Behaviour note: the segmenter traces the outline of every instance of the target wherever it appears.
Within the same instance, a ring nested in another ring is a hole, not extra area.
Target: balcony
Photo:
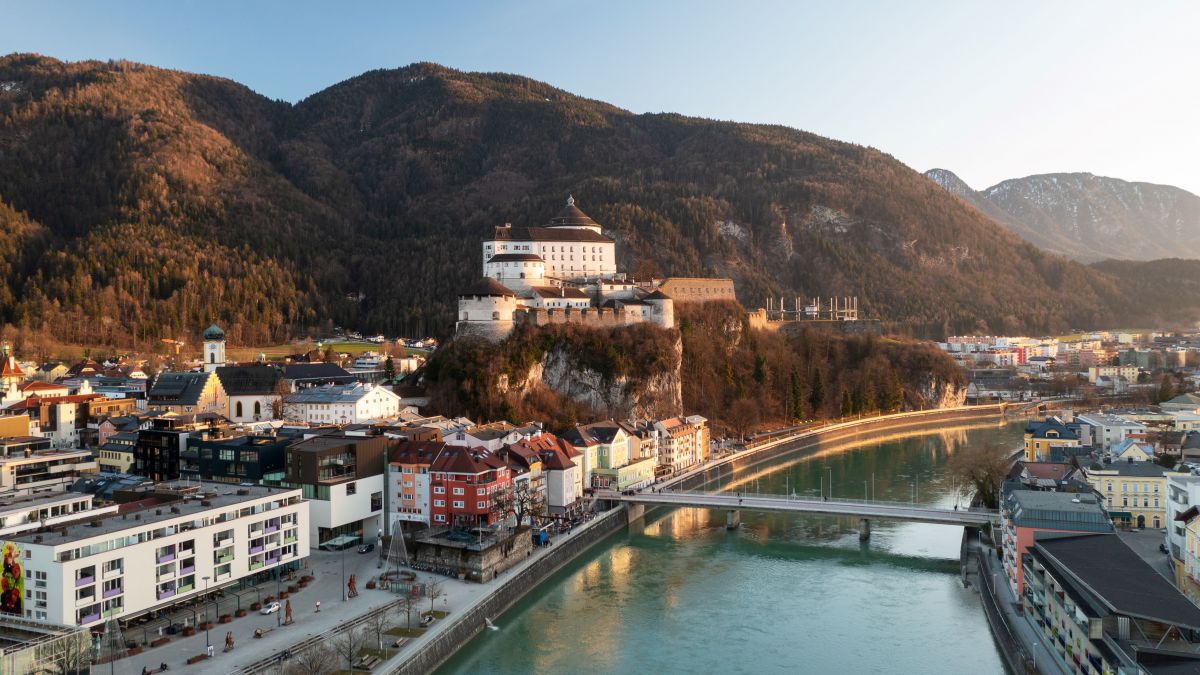
[[[260,552],[264,550],[264,544],[260,544],[255,546],[250,547],[249,552],[252,554]]]
[[[177,593],[175,589],[165,589],[167,590],[162,590],[157,593],[157,600],[163,600],[173,596]]]
[[[103,617],[107,619],[115,616],[119,614],[123,611],[123,607],[113,607],[103,612]]]
[[[123,593],[123,588],[117,587],[103,592],[102,597],[104,599],[115,597]]]
[[[161,555],[157,557],[157,563],[161,564],[173,561],[176,559],[176,555],[172,550],[172,552]]]
[[[297,535],[293,533],[294,534],[288,534],[284,536],[283,542],[284,544],[293,543],[297,541]]]
[[[251,563],[248,570],[252,571],[260,569],[265,566],[262,561],[258,561],[260,562]]]
[[[226,554],[217,556],[216,559],[216,564],[222,564],[231,562],[235,555],[231,552]]]
[[[115,568],[102,572],[102,579],[107,580],[120,576],[124,570],[121,568]]]
[[[194,583],[190,584],[183,584],[178,587],[178,593],[184,593],[192,591],[195,588]]]
[[[81,598],[77,598],[75,606],[78,608],[87,606],[95,603],[95,599],[96,599],[94,594],[90,594]]]
[[[79,619],[79,625],[84,625],[100,620],[101,616],[102,615],[98,612],[86,615]]]
[[[273,525],[267,525],[264,530],[264,534],[270,534],[276,532],[280,529],[278,523]]]
[[[182,575],[191,573],[195,571],[195,564],[190,564],[180,568],[179,573]]]
[[[77,588],[91,584],[95,582],[95,576],[91,575],[85,577],[77,578],[75,585],[76,589]]]
[[[279,563],[279,558],[277,554],[276,556],[272,557],[267,557],[265,561],[266,565],[273,565]]]

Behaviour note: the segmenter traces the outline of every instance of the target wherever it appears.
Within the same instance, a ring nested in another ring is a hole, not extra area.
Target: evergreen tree
[[[811,408],[816,416],[821,416],[824,410],[825,404],[825,395],[824,384],[822,374],[819,368],[815,368],[810,372],[811,383],[809,396]]]
[[[383,369],[385,381],[390,382],[395,378],[395,365],[392,356],[389,354],[385,360]]]
[[[804,396],[800,378],[797,371],[793,369],[790,375],[790,399],[792,407],[791,414],[792,418],[798,420],[804,418]]]
[[[1169,373],[1164,373],[1160,381],[1159,388],[1157,394],[1157,403],[1168,401],[1176,396],[1176,391],[1174,379]]]

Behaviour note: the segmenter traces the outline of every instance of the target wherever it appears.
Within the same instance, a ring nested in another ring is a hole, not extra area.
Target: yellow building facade
[[[1078,432],[1072,429],[1057,418],[1051,417],[1043,421],[1032,423],[1026,427],[1024,436],[1025,462],[1036,462],[1043,461],[1049,457],[1051,447],[1079,447],[1081,443]]]
[[[1162,529],[1166,527],[1166,484],[1168,475],[1179,475],[1160,466],[1149,462],[1110,463],[1101,469],[1086,469],[1087,480],[1104,499],[1106,507],[1115,524],[1128,527]]]

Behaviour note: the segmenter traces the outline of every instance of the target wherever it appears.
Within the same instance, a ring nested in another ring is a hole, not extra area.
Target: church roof
[[[575,204],[573,196],[569,196],[565,207],[555,216],[550,220],[550,227],[601,227],[598,223],[579,209]]]
[[[216,368],[215,372],[228,396],[269,395],[275,393],[280,376],[277,370],[269,365],[247,365],[243,366],[225,366]]]
[[[665,294],[660,290],[655,290],[655,291],[644,297],[643,300],[659,300],[670,299],[670,297]]]
[[[515,296],[516,294],[498,281],[489,277],[484,277],[460,294],[460,297],[471,296]]]
[[[221,328],[214,323],[203,332],[203,336],[204,340],[225,340],[225,333]]]

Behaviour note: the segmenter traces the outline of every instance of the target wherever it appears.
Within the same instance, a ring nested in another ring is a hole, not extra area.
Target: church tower
[[[203,354],[205,372],[213,372],[218,368],[226,365],[225,344],[225,333],[215,323],[203,332],[204,349]]]

